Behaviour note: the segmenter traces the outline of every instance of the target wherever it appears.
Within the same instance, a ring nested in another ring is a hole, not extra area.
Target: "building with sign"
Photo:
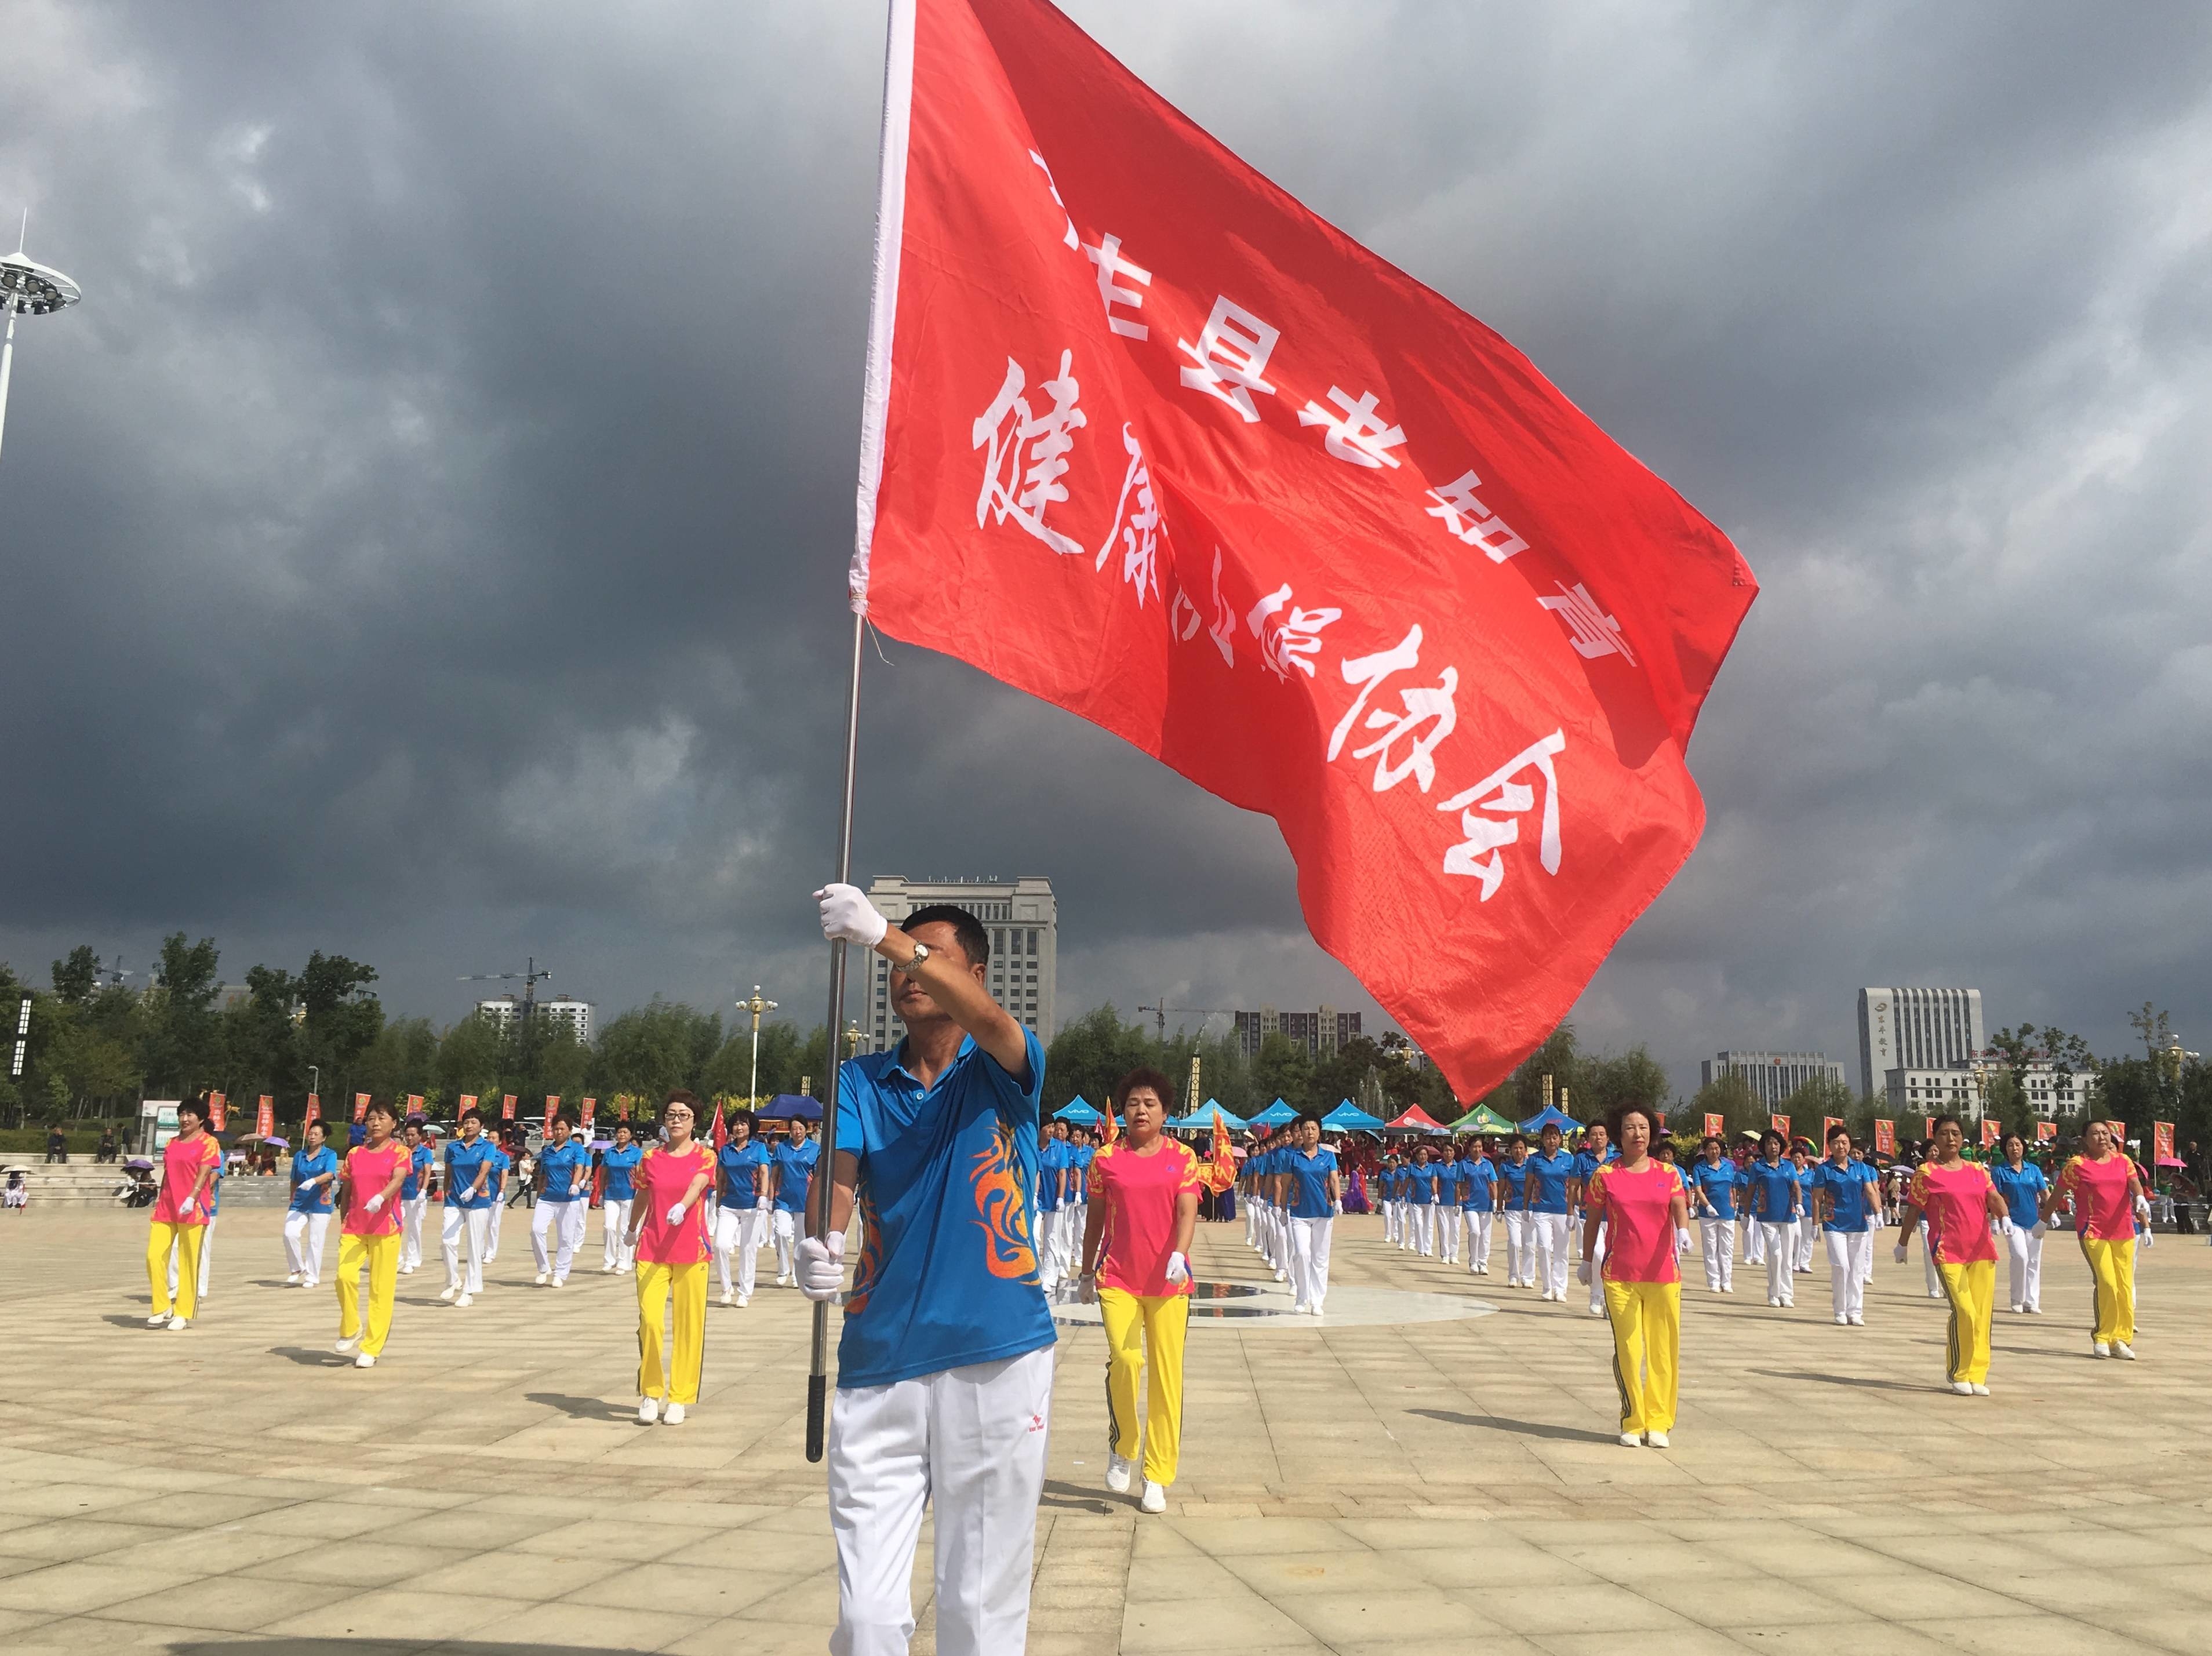
[[[1859,991],[1858,1014],[1862,1093],[1879,1096],[1888,1091],[1888,1073],[1896,1069],[1936,1071],[1970,1062],[1987,1047],[1980,990],[1959,988],[1867,988]]]
[[[1729,1049],[1722,1051],[1702,1064],[1702,1083],[1709,1087],[1725,1074],[1741,1076],[1762,1106],[1771,1112],[1800,1088],[1814,1081],[1830,1081],[1840,1086],[1845,1083],[1842,1063],[1826,1059],[1823,1053],[1809,1052],[1780,1052]]]

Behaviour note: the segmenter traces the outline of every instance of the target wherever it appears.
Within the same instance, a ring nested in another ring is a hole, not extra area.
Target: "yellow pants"
[[[2102,1344],[2115,1342],[2132,1344],[2135,1337],[2135,1290],[2134,1271],[2136,1239],[2100,1240],[2083,1236],[2080,1243],[2093,1275],[2095,1314],[2093,1340]]]
[[[359,1350],[374,1357],[381,1353],[391,1329],[401,1234],[367,1235],[341,1234],[336,1288],[340,1310],[340,1338],[360,1341]],[[365,1325],[359,1308],[360,1273],[365,1264],[368,1271],[368,1305]]]
[[[1986,1383],[1990,1361],[1990,1343],[1996,1267],[1994,1260],[1954,1263],[1938,1260],[1937,1271],[1951,1308],[1947,1348],[1947,1375],[1952,1382]]]
[[[708,1262],[673,1265],[639,1261],[635,1268],[640,1312],[640,1395],[689,1405],[697,1402],[703,1366],[703,1341],[710,1266]],[[673,1342],[664,1381],[663,1321],[673,1297]]]
[[[1164,1486],[1173,1483],[1178,1471],[1185,1343],[1189,1312],[1188,1295],[1139,1296],[1118,1289],[1100,1289],[1097,1296],[1109,1350],[1107,1383],[1111,1448],[1122,1459],[1135,1460],[1139,1449],[1138,1379],[1140,1368],[1146,1373],[1146,1401],[1142,1432],[1143,1478]]]
[[[167,1315],[173,1312],[189,1321],[196,1313],[199,1256],[205,1233],[204,1225],[154,1221],[150,1228],[147,1259],[152,1291],[152,1315]],[[167,1270],[173,1247],[178,1256],[178,1288],[173,1307],[167,1281]]]
[[[1622,1434],[1672,1430],[1678,1409],[1680,1284],[1677,1283],[1604,1282],[1605,1301],[1615,1342],[1614,1374],[1621,1400]]]

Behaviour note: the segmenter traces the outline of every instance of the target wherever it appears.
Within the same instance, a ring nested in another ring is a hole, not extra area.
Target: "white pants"
[[[1735,1221],[1707,1216],[1700,1218],[1699,1222],[1707,1286],[1711,1291],[1731,1292]]]
[[[772,1211],[772,1229],[777,1264],[777,1279],[780,1283],[795,1279],[795,1250],[799,1236],[799,1214],[790,1210],[777,1208]]]
[[[1035,1250],[1040,1280],[1048,1294],[1054,1289],[1059,1278],[1057,1235],[1060,1212],[1039,1206],[1034,1210]]]
[[[1793,1261],[1795,1241],[1795,1222],[1760,1222],[1759,1225],[1761,1248],[1766,1268],[1768,1299],[1785,1306],[1794,1303]]]
[[[483,1291],[482,1267],[486,1250],[492,1214],[489,1208],[464,1208],[450,1199],[443,1208],[441,1241],[447,1286],[473,1295]]]
[[[584,1241],[586,1205],[581,1198],[565,1201],[541,1200],[532,1212],[532,1242],[537,1269],[541,1272],[550,1271],[556,1281],[566,1280],[575,1253]],[[549,1260],[548,1228],[554,1230],[555,1247]]]
[[[196,1293],[199,1299],[204,1300],[208,1296],[213,1238],[220,1216],[208,1218],[202,1233]],[[167,1271],[168,1291],[173,1304],[178,1292],[178,1249],[173,1248],[169,1256]]]
[[[1797,1220],[1795,1241],[1794,1268],[1799,1271],[1809,1271],[1814,1250],[1818,1223],[1809,1213]]]
[[[1928,1297],[1934,1299],[1944,1298],[1944,1292],[1940,1275],[1936,1268],[1932,1250],[1925,1245],[1929,1232],[1924,1224],[1921,1228],[1923,1244],[1922,1252]]]
[[[1830,1267],[1832,1310],[1835,1315],[1856,1320],[1863,1316],[1866,1268],[1872,1254],[1872,1237],[1869,1232],[1825,1231],[1823,1238]]]
[[[1467,1255],[1470,1273],[1487,1271],[1495,1215],[1490,1209],[1476,1208],[1463,1210],[1463,1221],[1468,1230]]]
[[[726,1295],[733,1292],[732,1271],[735,1267],[735,1294],[748,1300],[755,1289],[760,1234],[768,1215],[757,1207],[744,1208],[725,1205],[719,1210],[714,1235],[714,1252],[723,1293]]]
[[[1402,1221],[1402,1204],[1395,1199],[1386,1199],[1381,1204],[1384,1219],[1386,1242],[1395,1243],[1401,1241]]]
[[[1528,1215],[1539,1285],[1544,1292],[1563,1299],[1569,1275],[1567,1241],[1569,1214],[1534,1212]]]
[[[2015,1310],[2024,1307],[2029,1311],[2039,1310],[2040,1270],[2044,1240],[2044,1227],[2022,1228],[2015,1225],[2005,1237],[2009,1262],[2009,1303]]]
[[[313,1213],[294,1210],[288,1212],[283,1225],[283,1239],[289,1272],[301,1274],[307,1285],[317,1285],[321,1278],[325,1239],[331,1216],[329,1212]]]
[[[1054,1368],[1053,1347],[1019,1356],[950,1369],[884,1386],[837,1389],[832,1406],[827,1447],[830,1516],[838,1557],[839,1615],[829,1647],[834,1656],[904,1656],[915,1624],[909,1580],[926,1505],[934,1507],[936,1647],[942,1656],[1012,1656],[1025,1648],[1036,1516],[1046,1465]]]
[[[1444,1263],[1456,1265],[1460,1259],[1463,1219],[1462,1211],[1456,1204],[1448,1204],[1439,1207],[1438,1215],[1440,1257]]]
[[[1436,1223],[1438,1209],[1436,1204],[1423,1201],[1413,1204],[1412,1210],[1416,1248],[1419,1255],[1424,1258],[1434,1256],[1436,1242]]]
[[[488,1263],[497,1259],[501,1219],[506,1205],[502,1196],[495,1195],[489,1211],[490,1215],[487,1247],[483,1257]]]
[[[1764,1222],[1747,1216],[1742,1224],[1744,1247],[1744,1262],[1749,1265],[1764,1264],[1765,1256]]]
[[[419,1195],[412,1198],[403,1198],[401,1203],[402,1232],[399,1267],[403,1271],[414,1271],[422,1264],[422,1234],[428,1204],[428,1195]]]
[[[1325,1216],[1312,1218],[1290,1217],[1286,1220],[1289,1246],[1289,1271],[1295,1302],[1321,1311],[1328,1287],[1328,1273],[1334,1217]]]
[[[1058,1222],[1054,1228],[1055,1267],[1057,1275],[1063,1279],[1074,1276],[1075,1255],[1080,1247],[1086,1216],[1082,1203],[1068,1203],[1057,1210]]]
[[[634,1257],[625,1240],[632,1218],[634,1198],[610,1198],[604,1199],[601,1210],[603,1221],[603,1269],[627,1271],[633,1267]]]
[[[1607,1238],[1606,1225],[1601,1222],[1598,1226],[1597,1238],[1591,1258],[1592,1266],[1589,1300],[1589,1307],[1593,1314],[1602,1313],[1606,1307],[1601,1264],[1606,1256]]]
[[[1509,1265],[1509,1283],[1512,1285],[1533,1284],[1536,1279],[1532,1243],[1532,1216],[1523,1210],[1510,1209],[1505,1211]]]

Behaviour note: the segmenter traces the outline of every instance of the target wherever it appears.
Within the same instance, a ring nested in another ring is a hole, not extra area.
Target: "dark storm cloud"
[[[81,312],[24,326],[0,488],[12,731],[0,952],[33,967],[79,939],[141,955],[172,926],[216,933],[232,968],[333,946],[377,961],[395,1008],[453,1016],[456,974],[537,953],[610,1008],[659,989],[708,1002],[757,979],[808,1017],[821,992],[804,892],[823,877],[833,799],[881,39],[874,8],[87,6],[16,0],[0,66],[0,201],[33,208],[31,249],[84,282]],[[1692,749],[1712,817],[1703,849],[1600,976],[1577,1016],[1600,1042],[1647,1037],[1679,1074],[1718,1044],[1851,1046],[1851,992],[1864,981],[1969,981],[1986,990],[1992,1022],[2054,1019],[2118,1047],[2124,1005],[2156,997],[2192,1032],[2212,1016],[2205,816],[2212,800],[2207,227],[2212,218],[2212,26],[2201,9],[1091,5],[1076,15],[1135,70],[1291,191],[1490,323],[1737,538],[1765,587]],[[1297,931],[1291,873],[1276,834],[1092,731],[925,652],[891,644],[870,669],[859,866],[866,871],[1050,873],[1064,899],[1063,1003],[1360,1004],[1361,993]]]

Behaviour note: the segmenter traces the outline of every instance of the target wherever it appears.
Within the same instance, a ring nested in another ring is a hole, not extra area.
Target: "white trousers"
[[[1382,1206],[1384,1221],[1386,1242],[1395,1243],[1401,1240],[1402,1204],[1393,1198],[1382,1200]]]
[[[402,1234],[399,1269],[409,1271],[416,1269],[421,1265],[424,1223],[428,1201],[427,1194],[401,1200]]]
[[[1463,1219],[1468,1230],[1467,1255],[1470,1273],[1486,1271],[1489,1262],[1495,1213],[1486,1207],[1464,1210]]]
[[[1591,1279],[1589,1287],[1589,1305],[1593,1314],[1602,1313],[1606,1307],[1601,1265],[1607,1252],[1607,1228],[1601,1221],[1598,1226],[1597,1240],[1591,1257],[1592,1262]]]
[[[1708,1289],[1723,1292],[1732,1292],[1732,1268],[1736,1225],[1734,1220],[1706,1216],[1698,1220]]]
[[[301,1274],[307,1285],[317,1285],[321,1278],[325,1239],[331,1216],[328,1212],[313,1213],[294,1210],[288,1211],[283,1225],[283,1239],[289,1272]]]
[[[1415,1246],[1419,1255],[1425,1258],[1434,1256],[1436,1245],[1436,1223],[1438,1209],[1436,1204],[1421,1201],[1413,1204],[1412,1210]]]
[[[490,1218],[489,1226],[488,1244],[484,1256],[487,1263],[495,1259],[498,1253],[501,1217],[507,1206],[502,1197],[495,1194],[489,1211]]]
[[[1054,1230],[1055,1264],[1058,1276],[1064,1279],[1074,1276],[1075,1256],[1080,1247],[1086,1217],[1085,1209],[1081,1203],[1068,1203],[1058,1210],[1059,1222]]]
[[[599,1224],[606,1234],[599,1256],[599,1265],[611,1271],[628,1271],[630,1267],[630,1250],[626,1240],[630,1233],[630,1207],[635,1207],[635,1199],[626,1195],[619,1201],[610,1196],[599,1204]]]
[[[777,1279],[780,1283],[795,1279],[795,1250],[799,1238],[799,1214],[790,1210],[776,1208],[772,1210],[772,1230],[777,1265]]]
[[[1797,1220],[1795,1243],[1794,1266],[1799,1271],[1809,1271],[1815,1247],[1815,1238],[1819,1232],[1818,1222],[1809,1213]]]
[[[1045,1473],[1054,1368],[1053,1347],[1019,1356],[950,1369],[884,1386],[836,1390],[827,1442],[830,1517],[838,1558],[839,1614],[829,1646],[833,1656],[904,1656],[915,1626],[909,1580],[926,1506],[934,1506],[936,1647],[941,1656],[1013,1656],[1025,1648],[1036,1515]]]
[[[1570,1216],[1565,1213],[1535,1213],[1529,1214],[1537,1275],[1542,1291],[1563,1299],[1570,1273],[1567,1243]]]
[[[1440,1206],[1438,1215],[1440,1257],[1444,1263],[1455,1265],[1459,1262],[1463,1224],[1462,1211],[1455,1203]]]
[[[447,1285],[473,1295],[483,1291],[482,1268],[487,1248],[492,1211],[489,1208],[465,1208],[450,1200],[444,1205],[441,1222],[441,1247]]]
[[[1832,1312],[1835,1315],[1856,1319],[1863,1316],[1866,1272],[1872,1253],[1872,1236],[1870,1232],[1825,1231],[1823,1240],[1830,1266]]]
[[[724,1205],[718,1212],[714,1236],[714,1253],[723,1293],[726,1295],[733,1291],[732,1267],[735,1271],[734,1293],[747,1299],[754,1292],[761,1232],[769,1215],[758,1207],[743,1208]]]
[[[1509,1285],[1533,1284],[1536,1279],[1532,1240],[1532,1216],[1524,1210],[1509,1209],[1504,1212],[1509,1262]]]
[[[1923,1260],[1924,1277],[1928,1295],[1932,1299],[1944,1298],[1944,1291],[1931,1250],[1925,1244],[1929,1232],[1923,1224],[1921,1232],[1923,1245],[1921,1251]]]
[[[2009,1263],[2009,1304],[2015,1309],[2039,1310],[2040,1269],[2045,1236],[2041,1227],[2024,1228],[2015,1225],[2005,1237]]]
[[[1765,1261],[1764,1222],[1747,1216],[1742,1222],[1744,1249],[1744,1262],[1749,1265],[1759,1265]]]
[[[1049,1294],[1059,1279],[1057,1236],[1060,1215],[1058,1210],[1048,1210],[1039,1206],[1034,1210],[1035,1250],[1040,1280]]]
[[[563,1201],[541,1200],[532,1211],[532,1245],[537,1268],[540,1272],[550,1271],[556,1281],[565,1280],[570,1271],[575,1252],[584,1241],[586,1205],[581,1198]],[[549,1259],[548,1228],[554,1232],[554,1241]]]
[[[1793,1261],[1795,1241],[1795,1222],[1759,1222],[1759,1225],[1761,1248],[1766,1268],[1768,1299],[1787,1306],[1794,1303]]]
[[[218,1216],[208,1219],[202,1231],[196,1293],[201,1300],[208,1296],[213,1238],[218,1221]],[[168,1259],[167,1278],[168,1291],[173,1304],[178,1292],[178,1250],[173,1247]]]
[[[1287,1217],[1289,1273],[1296,1302],[1319,1312],[1328,1292],[1329,1263],[1333,1229],[1333,1216],[1303,1218]]]

